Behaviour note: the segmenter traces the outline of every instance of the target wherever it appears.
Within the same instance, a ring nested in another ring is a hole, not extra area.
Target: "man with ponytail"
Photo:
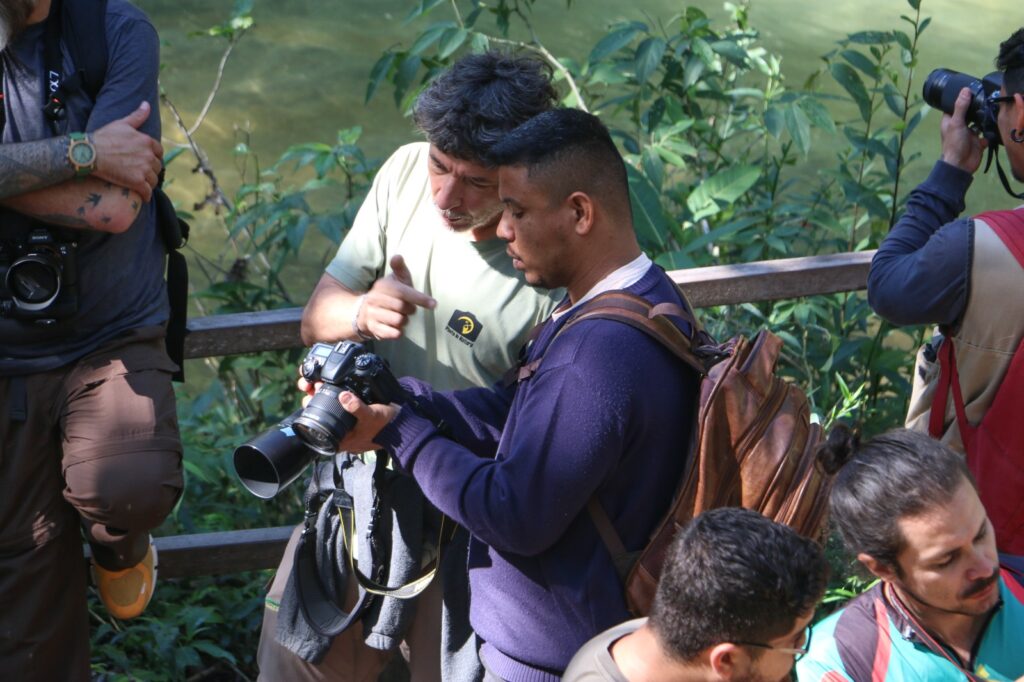
[[[993,529],[963,457],[925,434],[908,430],[894,430],[863,443],[848,428],[837,427],[819,453],[821,464],[835,479],[830,501],[832,518],[847,549],[879,582],[840,611],[814,626],[809,654],[797,663],[798,679],[861,682],[916,680],[1015,680],[1024,675],[1024,649],[1021,645],[1024,622],[1024,582],[1020,574],[999,565]]]

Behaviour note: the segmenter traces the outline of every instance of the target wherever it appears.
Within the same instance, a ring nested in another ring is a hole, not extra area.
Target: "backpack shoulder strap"
[[[980,214],[974,217],[985,222],[996,234],[1000,238],[1022,267],[1024,267],[1024,210],[1009,210],[1005,211],[993,211]]]
[[[105,80],[108,62],[108,49],[106,35],[107,0],[61,0],[63,4],[62,21],[62,37],[82,80],[81,87],[91,100],[95,100]]]

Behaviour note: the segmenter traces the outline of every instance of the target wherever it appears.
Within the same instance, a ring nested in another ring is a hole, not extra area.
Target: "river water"
[[[247,139],[266,167],[291,144],[314,141],[332,143],[338,129],[361,125],[364,131],[361,143],[369,155],[382,157],[398,145],[418,137],[397,109],[385,85],[367,107],[363,102],[368,73],[384,49],[402,43],[408,45],[416,27],[401,24],[413,2],[403,0],[257,0],[253,14],[257,27],[240,42],[227,66],[223,85],[210,115],[197,136],[229,194],[240,181],[232,151],[239,139]],[[912,12],[905,0],[752,0],[750,16],[767,49],[781,55],[788,86],[795,88],[822,63],[819,58],[847,33],[864,29],[892,29],[902,25],[898,15]],[[189,123],[194,120],[215,77],[223,42],[191,35],[225,20],[232,3],[228,0],[134,0],[149,14],[162,37],[162,86]],[[1016,25],[1017,5],[1009,0],[922,0],[923,15],[933,19],[923,36],[918,81],[931,69],[942,65],[977,75],[989,72],[999,44]],[[621,20],[666,21],[684,5],[667,0],[576,0],[568,11],[563,0],[539,0],[533,14],[537,34],[555,53],[583,60],[611,23]],[[192,247],[211,259],[225,253],[224,234],[216,219],[198,214]],[[184,157],[173,164],[171,195],[186,206],[203,196],[207,185],[187,171],[191,160]],[[915,181],[925,173],[938,152],[938,117],[934,111],[917,131],[915,146],[924,156],[910,176]],[[993,175],[977,180],[968,208],[1013,206]],[[302,299],[319,275],[319,257],[310,257],[318,263],[296,269],[298,297]],[[693,1],[722,23],[726,14],[720,0]],[[165,145],[183,141],[164,110]],[[432,14],[430,21],[451,17],[443,6]],[[812,156],[808,163],[828,162],[828,154]],[[824,148],[830,142],[819,138],[815,143]]]

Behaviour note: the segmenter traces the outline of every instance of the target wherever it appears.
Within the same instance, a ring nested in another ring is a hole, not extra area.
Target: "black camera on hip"
[[[74,316],[78,309],[77,243],[72,240],[62,239],[53,231],[43,228],[32,230],[21,238],[0,240],[0,317],[32,321],[39,324],[48,324]]]
[[[355,423],[355,418],[341,407],[338,397],[342,391],[350,391],[369,404],[380,403],[405,402],[406,393],[390,370],[385,360],[367,350],[359,343],[344,341],[334,345],[318,343],[312,347],[301,366],[302,376],[310,383],[322,382],[321,386],[298,417],[293,422],[294,431],[310,448],[324,455],[332,455],[338,450],[338,445]]]
[[[972,93],[972,101],[966,114],[966,121],[969,127],[981,134],[992,148],[1002,143],[997,123],[999,103],[993,99],[999,97],[1003,82],[1003,75],[999,72],[993,72],[980,79],[970,75],[943,68],[933,70],[924,81],[923,90],[923,98],[927,104],[948,114],[952,114],[960,91],[966,86]]]

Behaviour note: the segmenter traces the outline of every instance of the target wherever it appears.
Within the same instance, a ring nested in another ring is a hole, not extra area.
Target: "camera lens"
[[[338,396],[343,389],[341,387],[325,383],[315,394],[301,414],[293,423],[293,427],[298,436],[311,448],[324,455],[333,455],[337,450],[338,445],[355,423],[355,418],[341,407]]]
[[[17,306],[26,310],[40,310],[52,303],[59,293],[61,285],[60,266],[50,257],[44,254],[29,254],[12,263],[6,275],[6,284]]]

